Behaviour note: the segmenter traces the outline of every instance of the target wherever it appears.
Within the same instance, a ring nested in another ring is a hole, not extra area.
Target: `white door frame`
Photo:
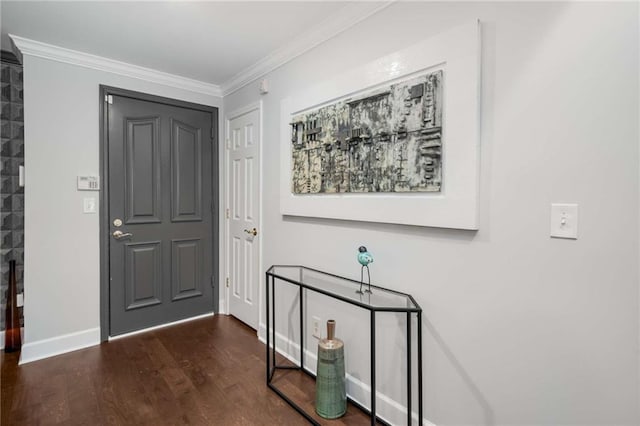
[[[223,208],[220,213],[224,223],[224,235],[221,246],[221,273],[220,300],[219,307],[220,313],[229,314],[230,289],[227,285],[230,274],[229,260],[231,255],[228,251],[230,234],[229,229],[229,220],[226,213],[230,209],[229,190],[230,180],[228,166],[228,161],[230,145],[230,121],[238,117],[258,109],[260,123],[259,130],[259,165],[260,169],[258,195],[259,193],[258,208],[259,215],[258,228],[260,235],[258,242],[258,266],[259,270],[258,287],[258,330],[262,321],[264,276],[263,261],[263,241],[264,237],[263,218],[263,200],[262,196],[263,184],[263,112],[262,99],[225,114],[225,129],[224,142],[221,156],[223,169],[224,192]]]

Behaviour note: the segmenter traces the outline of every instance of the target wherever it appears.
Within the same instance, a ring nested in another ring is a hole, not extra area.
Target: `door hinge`
[[[227,208],[226,211],[225,215],[227,220],[228,219],[230,218],[230,209]]]
[[[211,276],[211,287],[214,288],[215,286],[215,277],[213,276]]]
[[[225,281],[226,281],[226,287],[229,288],[230,281],[231,280],[227,277]]]
[[[213,126],[211,129],[211,138],[212,140],[215,139],[215,129]]]
[[[113,96],[111,95],[105,95],[105,102],[107,102],[109,104],[113,104]]]

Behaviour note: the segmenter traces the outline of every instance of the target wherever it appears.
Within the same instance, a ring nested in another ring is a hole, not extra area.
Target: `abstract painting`
[[[442,70],[429,72],[387,85],[372,91],[362,92],[355,95],[294,116],[291,121],[291,189],[293,194],[427,192],[440,192],[443,184],[442,161],[443,138],[442,134],[444,78]]]

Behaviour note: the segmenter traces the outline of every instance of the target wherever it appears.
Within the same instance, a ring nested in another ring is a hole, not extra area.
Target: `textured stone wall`
[[[1,76],[1,120],[0,197],[1,209],[0,218],[1,246],[0,250],[1,260],[1,279],[0,288],[1,298],[0,329],[5,330],[5,311],[9,272],[9,261],[15,258],[17,265],[18,293],[22,292],[23,284],[24,244],[24,193],[23,188],[19,186],[19,166],[24,164],[24,128],[23,87],[23,67],[17,63],[7,60],[3,52],[0,72]]]

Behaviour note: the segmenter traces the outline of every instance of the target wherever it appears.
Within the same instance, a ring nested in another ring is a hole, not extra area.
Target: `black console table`
[[[349,398],[350,402],[362,409],[370,415],[372,426],[378,421],[385,423],[376,414],[376,314],[383,312],[406,313],[407,359],[407,424],[412,425],[412,329],[412,314],[417,317],[417,343],[416,347],[417,365],[418,425],[423,425],[422,392],[422,310],[411,295],[380,287],[371,285],[372,292],[361,294],[356,292],[360,286],[360,282],[303,266],[283,265],[273,265],[266,271],[266,380],[269,387],[310,422],[315,425],[320,425],[314,418],[271,382],[277,369],[296,369],[313,376],[304,366],[304,344],[305,340],[304,323],[304,299],[305,291],[315,292],[369,311],[370,315],[371,402],[368,410]],[[287,284],[297,287],[299,296],[300,360],[297,365],[276,365],[276,326],[275,317],[276,283],[283,285]]]

